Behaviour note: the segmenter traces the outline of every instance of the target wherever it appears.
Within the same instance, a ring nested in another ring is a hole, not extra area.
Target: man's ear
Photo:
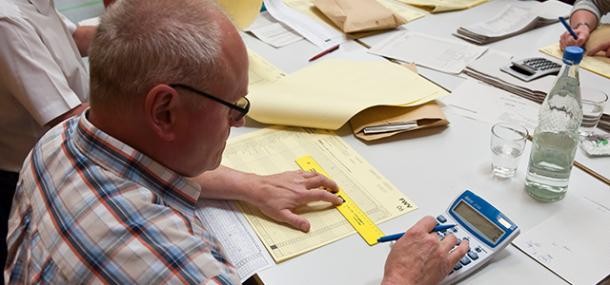
[[[180,100],[176,90],[169,86],[164,84],[155,85],[145,96],[144,101],[145,122],[158,137],[166,141],[173,141],[176,137],[176,130],[179,101]]]

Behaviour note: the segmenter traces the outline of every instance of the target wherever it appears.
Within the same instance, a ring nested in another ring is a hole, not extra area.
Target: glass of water
[[[581,100],[583,112],[583,118],[582,123],[580,128],[580,132],[581,136],[587,136],[593,133],[604,111],[605,104],[608,100],[608,95],[602,91],[598,89],[590,88],[582,88],[581,95]]]
[[[507,178],[515,175],[520,157],[523,152],[528,136],[528,132],[526,128],[517,124],[505,122],[500,122],[492,126],[491,131],[491,136],[490,145],[492,152],[492,173],[498,177]]]

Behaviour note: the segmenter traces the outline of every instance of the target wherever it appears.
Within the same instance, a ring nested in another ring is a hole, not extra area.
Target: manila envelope
[[[381,5],[375,0],[314,0],[314,5],[339,28],[345,33],[349,33],[384,30],[391,29],[406,23],[406,20],[400,16],[395,14],[389,9]]]
[[[610,40],[610,24],[600,24],[591,34],[588,41],[586,42],[585,47],[586,50],[590,50]],[[606,55],[604,51],[601,51],[594,55],[594,56],[599,59],[609,64],[610,64],[610,58]]]
[[[360,139],[366,141],[371,141],[389,137],[400,133],[423,129],[438,127],[448,125],[448,121],[437,102],[433,101],[422,105],[413,107],[387,106],[378,106],[369,108],[359,113],[352,118],[350,122],[354,135]],[[396,130],[384,132],[380,132],[365,134],[365,128],[382,126],[389,127],[395,126],[402,123],[406,128],[401,130]]]

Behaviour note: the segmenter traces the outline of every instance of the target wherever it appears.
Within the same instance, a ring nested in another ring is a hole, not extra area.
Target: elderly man
[[[598,27],[601,16],[610,12],[610,0],[578,0],[574,6],[570,18],[570,24],[578,36],[578,39],[574,39],[568,32],[563,33],[560,38],[560,46],[562,50],[567,46],[574,45],[583,46],[589,39],[591,33]],[[587,51],[587,55],[594,55],[601,51],[605,52],[605,57],[610,57],[610,38],[603,40],[603,42]]]
[[[295,207],[311,201],[323,200],[336,204],[342,203],[339,198],[325,189],[336,190],[335,183],[319,175],[300,172],[287,172],[271,177],[263,177],[218,167],[230,128],[242,125],[249,106],[247,98],[247,57],[244,46],[236,30],[215,5],[205,0],[123,0],[112,5],[99,26],[90,55],[91,75],[91,108],[78,118],[68,120],[49,131],[32,150],[22,169],[10,220],[8,265],[4,272],[10,283],[46,283],[63,284],[98,283],[132,284],[181,283],[198,284],[205,283],[238,284],[239,279],[215,237],[193,213],[199,198],[235,199],[253,204],[274,219],[305,231],[309,229],[308,221],[291,212]],[[467,251],[467,241],[452,251],[456,239],[451,235],[441,241],[430,231],[435,224],[434,218],[427,217],[414,226],[394,247],[388,258],[384,280],[385,284],[431,284],[440,281]]]

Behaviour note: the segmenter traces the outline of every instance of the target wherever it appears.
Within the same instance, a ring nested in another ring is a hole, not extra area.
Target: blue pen
[[[378,240],[378,242],[384,242],[393,241],[398,239],[402,237],[405,233],[397,233],[399,234],[394,234],[381,237]],[[452,228],[456,226],[455,224],[449,224],[447,225],[438,225],[433,228],[431,232],[437,232],[446,230]]]
[[[563,17],[559,17],[559,19],[562,24],[575,40],[578,40],[578,36],[577,35],[575,32]]]

